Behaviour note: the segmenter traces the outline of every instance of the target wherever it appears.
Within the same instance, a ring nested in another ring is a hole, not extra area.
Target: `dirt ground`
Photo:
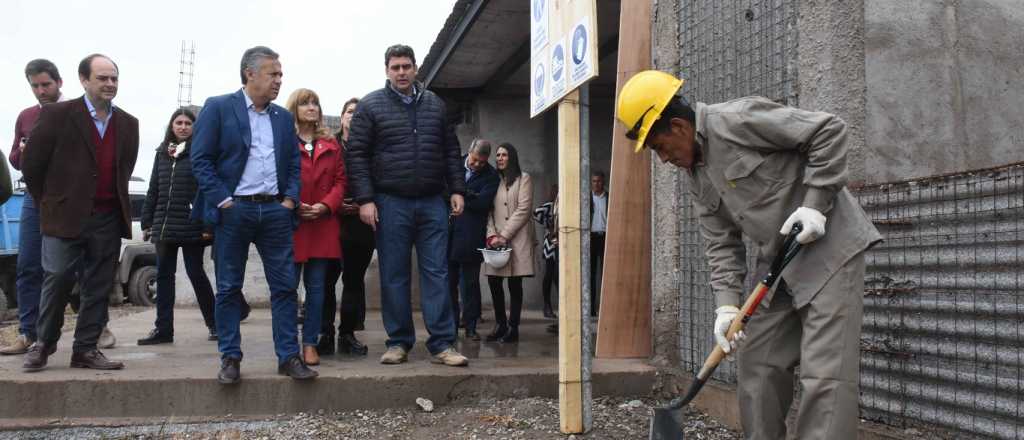
[[[0,439],[164,439],[185,440],[286,439],[564,439],[568,438],[591,439],[647,439],[651,400],[596,398],[593,407],[593,431],[583,435],[564,435],[559,432],[558,400],[554,399],[534,398],[519,398],[489,402],[458,403],[436,408],[431,412],[426,412],[411,402],[408,408],[323,414],[281,415],[272,419],[253,421],[232,421],[230,416],[214,422],[189,424],[164,423],[113,428],[59,428],[39,430],[0,431]],[[709,417],[694,410],[687,410],[686,439],[739,439],[740,435],[723,427]]]

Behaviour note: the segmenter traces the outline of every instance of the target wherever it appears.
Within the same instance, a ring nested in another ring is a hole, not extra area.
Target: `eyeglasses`
[[[650,111],[654,109],[653,105],[646,109],[642,114],[631,129],[625,135],[627,139],[635,141],[639,139],[639,132],[642,128],[643,122],[646,116]]]

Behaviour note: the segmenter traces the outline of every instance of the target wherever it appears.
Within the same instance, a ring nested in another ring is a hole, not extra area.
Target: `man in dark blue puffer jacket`
[[[352,121],[346,155],[346,164],[351,191],[360,208],[360,219],[375,230],[380,271],[383,321],[388,335],[387,350],[381,358],[382,364],[399,364],[406,361],[408,352],[415,342],[415,330],[412,317],[410,288],[411,276],[410,260],[412,245],[416,247],[419,264],[422,313],[429,335],[426,344],[434,362],[451,366],[467,366],[469,360],[455,350],[455,325],[447,289],[447,269],[448,217],[461,215],[463,208],[465,187],[460,148],[452,125],[447,122],[445,104],[439,97],[415,82],[416,62],[413,50],[404,44],[387,48],[385,63],[388,80],[385,87],[369,94],[360,101]],[[451,194],[449,201],[444,200],[446,194]]]

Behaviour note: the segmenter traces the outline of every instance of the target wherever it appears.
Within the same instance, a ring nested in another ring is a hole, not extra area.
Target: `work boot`
[[[318,341],[317,350],[320,355],[331,355],[335,354],[335,336],[333,330],[331,330],[326,333],[321,333]],[[338,344],[340,349],[340,340]]]
[[[367,355],[368,349],[364,344],[355,337],[353,333],[347,333],[339,336],[337,347],[339,353],[363,356]]]
[[[278,374],[288,376],[296,380],[308,380],[316,378],[318,376],[318,372],[307,367],[305,363],[297,356],[293,356],[278,367]]]
[[[217,378],[218,382],[222,385],[231,385],[239,383],[241,378],[240,373],[240,359],[230,357],[222,359],[222,365]]]
[[[517,343],[519,340],[518,325],[513,325],[509,326],[509,330],[498,340],[502,343]]]
[[[34,372],[39,371],[45,368],[47,364],[48,356],[52,355],[56,350],[56,344],[49,345],[45,344],[40,341],[38,341],[28,348],[23,365],[23,370],[26,372]]]
[[[381,356],[380,361],[382,364],[393,365],[399,364],[407,362],[408,354],[407,350],[403,347],[398,345],[388,347],[385,353]]]
[[[461,354],[452,347],[450,347],[432,356],[431,362],[437,364],[443,364],[449,366],[468,366],[469,362],[468,358],[467,358]]]
[[[137,345],[141,346],[148,345],[152,345],[168,343],[173,343],[173,335],[165,334],[156,329],[152,329],[147,337],[137,340]]]
[[[115,347],[117,340],[113,333],[110,331],[109,327],[105,326],[102,331],[97,344],[97,348],[104,349],[110,349]]]
[[[70,368],[83,368],[101,370],[119,370],[124,368],[124,364],[120,362],[108,360],[97,348],[89,351],[73,353],[70,364]]]
[[[491,333],[484,339],[488,342],[494,342],[500,340],[508,331],[507,325],[503,324],[498,324]]]
[[[552,319],[557,318],[557,316],[553,310],[552,305],[549,303],[544,304],[543,313],[544,318]]]
[[[10,345],[0,349],[0,355],[18,355],[27,353],[30,347],[35,341],[23,334],[19,334],[15,341]]]
[[[303,362],[307,365],[311,365],[315,366],[320,364],[319,354],[317,350],[316,346],[308,345],[303,345],[303,355],[302,353]]]

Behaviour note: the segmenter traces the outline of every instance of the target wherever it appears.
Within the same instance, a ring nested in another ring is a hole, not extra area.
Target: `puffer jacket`
[[[166,145],[161,145],[157,150],[140,224],[143,230],[150,229],[153,242],[162,242],[182,244],[199,244],[203,242],[202,233],[208,229],[201,223],[190,220],[191,208],[198,186],[192,172],[191,161],[187,150],[192,146],[190,142],[185,145],[185,151],[179,153],[176,158],[169,155]]]
[[[435,94],[417,84],[419,92],[411,104],[405,104],[399,95],[386,84],[384,88],[370,93],[360,101],[352,121],[345,157],[352,197],[359,204],[371,202],[377,192],[403,197],[424,197],[444,193],[464,194],[465,186],[460,147],[453,126],[447,120],[445,103]]]

